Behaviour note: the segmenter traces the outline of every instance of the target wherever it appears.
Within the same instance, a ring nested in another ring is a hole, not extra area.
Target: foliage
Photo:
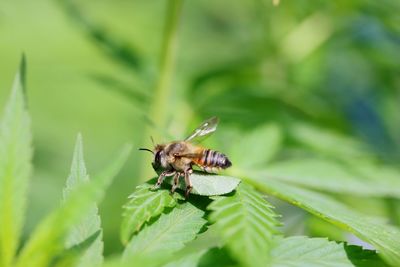
[[[10,97],[7,104],[0,126],[0,222],[1,226],[0,235],[0,266],[9,266],[12,262],[19,245],[26,210],[27,198],[27,191],[29,183],[29,178],[31,170],[31,160],[32,154],[30,124],[30,118],[26,109],[25,99],[23,90],[24,86],[25,58],[23,58],[20,65],[20,70],[16,75]]]
[[[264,182],[264,181],[258,185],[264,190],[308,211],[344,229],[352,232],[360,238],[374,245],[381,255],[386,261],[394,266],[400,264],[400,230],[381,221],[381,219],[373,218],[358,212],[351,210],[344,205],[334,200],[327,196],[301,188],[296,187],[275,181]]]
[[[16,266],[25,266],[29,265],[38,266],[45,266],[50,263],[52,258],[62,251],[66,237],[70,234],[69,229],[78,223],[81,218],[87,216],[87,212],[91,209],[93,203],[99,200],[103,197],[105,189],[108,187],[114,177],[122,166],[127,157],[130,149],[126,148],[122,151],[121,155],[90,183],[86,183],[82,184],[75,189],[59,209],[55,210],[44,219],[38,226],[22,250],[20,255],[17,260]]]
[[[2,31],[0,88],[7,83],[13,69],[16,55],[22,50],[28,51],[31,59],[29,85],[26,91],[24,59],[17,75],[0,124],[0,266],[266,266],[400,266],[400,169],[399,56],[399,2],[395,0],[375,1],[198,1],[111,1],[39,0],[35,1],[4,1],[0,3],[0,27]],[[152,148],[148,137],[152,135],[157,143],[181,139],[201,121],[212,116],[218,116],[221,122],[217,133],[203,144],[228,156],[234,165],[220,174],[212,175],[197,172],[190,176],[195,188],[187,200],[181,195],[185,187],[182,180],[177,193],[169,194],[171,178],[158,190],[151,190],[153,173],[150,154],[133,154],[122,175],[111,186],[111,181],[127,158],[128,147],[99,175],[89,179],[84,161],[81,137],[77,140],[70,173],[65,186],[64,175],[71,145],[66,141],[79,130],[84,133],[89,163],[95,165],[112,158],[113,148],[128,139],[138,147]],[[60,206],[55,205],[64,185],[64,197]],[[30,115],[35,123],[31,130]]]
[[[232,257],[236,258],[246,266],[264,266],[271,256],[267,253],[270,251],[273,235],[277,233],[276,226],[278,223],[275,218],[276,216],[271,209],[272,206],[265,201],[262,196],[251,187],[245,184],[241,184],[237,189],[236,193],[231,197],[216,197],[213,202],[207,207],[213,211],[210,215],[210,221],[215,222],[219,230],[224,241],[231,252]]]
[[[375,169],[373,164],[367,164],[366,168],[370,168],[369,173],[356,171],[354,170],[362,168],[363,163],[352,165],[353,169],[347,167],[342,164],[324,159],[315,158],[299,159],[295,158],[271,164],[266,169],[250,170],[253,176],[282,181],[283,181],[329,192],[353,194],[363,196],[390,197],[400,198],[400,180],[395,175],[391,176],[387,176],[382,172],[387,171],[396,173],[395,169],[387,168],[381,168]],[[374,173],[380,175],[371,175]]]
[[[136,191],[129,196],[129,201],[124,207],[124,211],[123,215],[124,219],[121,228],[122,230],[121,235],[121,239],[126,244],[132,234],[139,231],[143,224],[147,222],[152,218],[157,216],[161,214],[165,208],[170,207],[174,207],[176,204],[176,199],[171,196],[168,191],[164,190],[154,191],[151,190],[151,185],[146,184],[138,186]]]
[[[139,234],[133,237],[126,247],[124,254],[127,257],[137,254],[141,254],[150,257],[157,257],[172,253],[179,250],[184,247],[184,244],[194,239],[206,221],[202,217],[205,213],[189,203],[185,203],[172,210],[169,214],[164,214],[153,224],[144,228]]]
[[[40,223],[17,255],[15,255],[25,212],[25,203],[27,196],[27,188],[30,171],[31,157],[29,121],[23,89],[23,76],[25,64],[23,59],[13,87],[1,125],[2,140],[1,145],[2,161],[1,172],[1,183],[2,215],[0,219],[2,227],[2,251],[1,256],[2,266],[47,266],[51,264],[61,266],[67,262],[76,266],[100,266],[102,259],[102,244],[100,231],[100,219],[97,214],[95,203],[103,198],[106,189],[129,155],[130,147],[125,147],[120,155],[99,175],[92,182],[88,181],[85,165],[83,159],[82,143],[80,135],[78,138],[71,171],[64,194],[65,201],[62,205],[47,216]],[[72,254],[76,260],[65,261],[65,256],[71,257]]]
[[[322,267],[331,267],[362,266],[386,266],[377,256],[375,252],[364,250],[358,247],[341,244],[336,243],[323,238],[310,238],[299,236],[296,237],[282,238],[277,239],[275,246],[272,251],[272,259],[271,266],[276,267],[292,266],[293,267],[299,266]],[[363,259],[360,261],[357,259]]]
[[[83,255],[80,255],[79,262],[76,266],[82,267],[91,265],[94,266],[101,266],[103,259],[103,246],[101,224],[101,220],[98,214],[98,209],[96,204],[92,203],[89,211],[88,209],[86,216],[80,219],[79,223],[78,223],[72,227],[66,241],[66,247],[69,248],[76,246],[95,235],[95,240],[92,241],[89,247],[85,249]],[[89,182],[89,177],[86,171],[86,168],[84,160],[82,138],[79,133],[77,140],[72,163],[70,176],[67,179],[64,191],[64,200],[68,199],[69,195],[81,184]]]

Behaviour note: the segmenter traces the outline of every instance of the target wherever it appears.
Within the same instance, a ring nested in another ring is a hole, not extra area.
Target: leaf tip
[[[17,74],[16,75],[13,88],[14,93],[15,95],[16,91],[21,90],[21,91],[25,98],[25,102],[26,100],[27,93],[26,90],[26,68],[27,70],[26,56],[24,52],[23,52],[21,56],[21,57]]]
[[[81,132],[78,132],[75,145],[75,149],[77,147],[83,147],[83,138]]]
[[[73,164],[74,162],[77,164],[82,164],[84,169],[84,158],[83,145],[83,141],[82,134],[79,132],[77,135],[74,151],[73,158]]]

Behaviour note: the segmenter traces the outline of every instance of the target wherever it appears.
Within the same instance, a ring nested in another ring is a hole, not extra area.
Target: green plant
[[[26,210],[28,181],[31,173],[32,147],[24,91],[24,60],[18,74],[0,128],[0,266],[289,266],[400,266],[400,172],[396,166],[399,155],[398,120],[396,97],[398,82],[398,50],[396,17],[399,4],[395,1],[386,1],[384,5],[370,1],[307,2],[285,1],[285,7],[271,11],[263,1],[243,1],[229,20],[226,12],[229,1],[218,2],[187,1],[196,12],[201,9],[203,19],[184,17],[192,32],[200,35],[202,42],[220,42],[219,37],[224,36],[224,48],[206,49],[195,41],[181,50],[199,52],[195,60],[177,61],[177,55],[183,54],[177,48],[183,0],[167,0],[164,35],[162,39],[158,69],[151,65],[154,59],[129,45],[131,40],[119,38],[85,14],[72,0],[58,0],[65,11],[110,60],[106,62],[119,64],[116,72],[105,68],[89,76],[101,85],[130,101],[137,117],[144,117],[140,125],[130,123],[137,144],[143,144],[149,135],[157,134],[156,140],[179,138],[188,125],[211,115],[218,115],[224,124],[211,141],[232,159],[233,167],[220,175],[195,174],[191,176],[194,186],[193,193],[187,201],[179,191],[171,196],[167,183],[157,191],[150,190],[155,179],[142,183],[153,175],[148,158],[136,156],[135,161],[144,161],[132,167],[128,182],[140,184],[130,196],[124,206],[120,237],[125,247],[122,253],[103,259],[103,233],[96,203],[102,199],[108,186],[127,155],[126,150],[105,172],[89,181],[83,159],[82,139],[78,136],[71,169],[61,206],[41,221],[28,240],[21,239]],[[366,90],[379,85],[388,89],[374,91],[373,97],[378,96],[384,117],[374,120],[354,119],[354,108],[364,108],[362,114],[376,110],[374,104],[368,104]],[[359,132],[373,134],[369,145],[362,141],[364,137],[349,130],[357,123],[361,124]],[[153,43],[154,33],[145,29],[139,37]],[[359,29],[351,22],[360,14],[363,27]],[[115,208],[102,219],[119,217]],[[217,56],[225,50],[230,51],[228,58]],[[302,236],[297,236],[297,226],[302,228]],[[252,18],[249,24],[242,20],[248,16]],[[118,236],[116,232],[107,231],[109,236]],[[345,243],[352,239],[357,246]],[[367,251],[361,245],[374,248]],[[335,90],[321,90],[328,86]],[[124,69],[130,78],[124,77]]]
[[[1,213],[0,220],[1,227],[0,240],[0,260],[1,266],[101,266],[103,259],[102,252],[103,248],[100,221],[97,211],[96,203],[102,199],[113,178],[119,171],[129,154],[130,148],[126,146],[117,158],[98,175],[89,181],[83,157],[82,140],[79,134],[77,141],[72,163],[71,172],[64,191],[64,199],[60,207],[52,212],[44,218],[30,235],[29,239],[23,244],[21,250],[17,252],[26,211],[27,196],[31,169],[31,158],[32,152],[31,143],[30,120],[27,110],[24,93],[25,58],[23,58],[12,89],[0,126],[0,209]]]
[[[259,155],[250,145],[242,145],[239,149],[232,147],[230,154],[235,164],[230,173],[242,178],[242,183],[232,192],[222,196],[193,196],[189,201],[199,213],[188,219],[193,210],[181,214],[183,226],[174,223],[176,208],[182,213],[182,208],[189,204],[180,197],[159,198],[162,195],[167,197],[168,189],[152,191],[149,185],[141,186],[133,193],[131,201],[125,206],[124,222],[135,222],[135,224],[124,223],[122,229],[124,241],[131,236],[124,253],[126,261],[137,259],[137,251],[146,251],[148,245],[139,240],[151,240],[150,235],[155,238],[152,249],[147,253],[142,254],[139,262],[153,266],[161,266],[173,260],[173,266],[177,266],[188,257],[193,266],[203,266],[207,260],[222,262],[224,258],[231,258],[229,265],[253,266],[396,266],[400,264],[400,230],[378,218],[366,215],[325,194],[304,188],[304,186],[335,192],[340,190],[334,186],[321,188],[319,180],[326,176],[341,177],[346,184],[335,184],[347,188],[348,192],[352,191],[362,195],[397,196],[398,180],[392,180],[390,186],[385,179],[368,179],[365,175],[360,182],[358,177],[352,175],[348,169],[335,164],[325,165],[316,160],[309,169],[304,162],[296,164],[296,160],[274,161],[280,146],[280,138],[270,138]],[[326,238],[290,237],[283,237],[280,229],[279,216],[274,209],[274,205],[266,201],[264,194],[274,196],[305,210],[340,229],[351,233],[374,246],[376,250],[364,250],[360,247],[348,245],[344,242],[330,241]],[[242,139],[247,141],[277,134],[276,126],[258,128]],[[379,189],[374,191],[358,190],[362,182],[373,183],[372,188]],[[138,216],[138,212],[147,207],[154,207],[146,213],[147,217]],[[207,178],[203,180],[201,176],[193,177],[197,183],[208,183]],[[174,242],[157,242],[157,236],[162,236]],[[269,170],[261,167],[265,161],[271,161]],[[208,235],[207,242],[199,242],[203,235]],[[219,254],[212,254],[213,249],[220,249]],[[245,154],[247,158],[244,162],[240,160]],[[221,177],[217,175],[212,178],[217,180]],[[197,217],[200,212],[207,215]],[[202,256],[195,257],[194,251]],[[203,217],[208,218],[205,225]],[[160,217],[160,210],[165,210]],[[225,188],[221,184],[220,191]],[[192,245],[195,249],[190,253]],[[185,233],[182,238],[180,231]],[[183,249],[182,243],[187,243]]]
[[[105,263],[110,265],[161,266],[167,264],[177,266],[186,264],[201,265],[208,260],[222,262],[222,257],[231,259],[230,264],[245,266],[325,266],[384,266],[388,264],[394,266],[400,265],[400,230],[378,219],[365,215],[326,195],[302,187],[304,186],[336,192],[341,190],[356,191],[360,194],[399,197],[400,182],[396,180],[368,178],[365,173],[360,173],[375,190],[362,189],[361,183],[345,168],[318,160],[303,162],[295,159],[272,163],[279,150],[281,141],[279,128],[271,125],[254,130],[244,137],[244,142],[227,151],[236,164],[231,173],[241,178],[243,182],[233,177],[216,175],[208,176],[198,173],[191,175],[194,187],[189,202],[178,193],[171,195],[165,187],[159,190],[151,190],[151,183],[139,185],[124,208],[124,218],[120,234],[126,247],[121,259]],[[25,212],[26,198],[31,162],[31,148],[29,121],[23,90],[24,84],[25,60],[23,59],[1,122],[1,162],[0,189],[2,230],[1,235],[1,266],[101,266],[103,261],[101,223],[95,203],[103,197],[105,190],[126,159],[130,149],[126,148],[112,165],[90,182],[83,158],[82,137],[78,134],[70,175],[67,180],[63,204],[44,219],[18,253],[17,249]],[[273,204],[267,202],[262,193],[267,193],[293,204],[336,226],[350,232],[374,246],[378,253],[342,243],[338,243],[322,238],[292,237],[283,238],[279,228],[280,224]],[[345,185],[335,184],[330,187],[318,182],[321,172],[328,171],[327,175],[343,179]],[[257,151],[250,145],[258,140],[268,140]],[[268,169],[262,167],[267,160],[271,162]],[[213,253],[213,249],[219,249],[218,253]],[[245,154],[247,160],[241,160]],[[387,166],[385,171],[390,174]]]

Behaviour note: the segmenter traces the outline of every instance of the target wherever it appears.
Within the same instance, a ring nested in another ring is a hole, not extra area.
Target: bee
[[[156,171],[160,170],[162,171],[153,189],[158,189],[161,185],[166,177],[173,176],[173,184],[171,190],[171,194],[175,191],[179,184],[180,177],[184,177],[186,187],[185,192],[185,197],[188,197],[192,189],[192,184],[190,180],[190,176],[193,172],[193,165],[208,173],[216,173],[221,169],[225,169],[233,165],[226,155],[214,150],[203,147],[197,144],[216,130],[219,121],[217,117],[213,117],[205,121],[190,134],[187,138],[182,141],[175,141],[168,143],[155,145],[154,149],[140,148],[140,150],[144,150],[153,153],[154,159],[152,163],[153,167]]]

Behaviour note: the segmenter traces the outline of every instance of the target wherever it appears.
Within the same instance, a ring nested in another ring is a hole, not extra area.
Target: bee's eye
[[[161,151],[158,151],[155,155],[155,159],[154,160],[156,164],[159,164],[160,162],[160,155]]]
[[[160,170],[161,164],[161,151],[159,151],[155,153],[154,162],[152,164],[153,168],[157,171],[159,168]]]

